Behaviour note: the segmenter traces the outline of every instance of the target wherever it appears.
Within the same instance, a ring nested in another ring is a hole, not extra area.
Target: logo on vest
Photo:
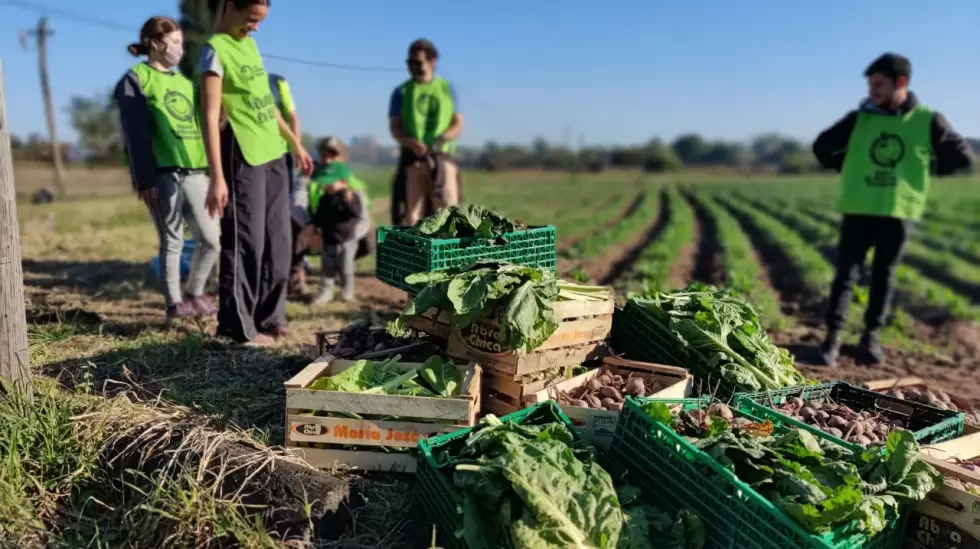
[[[871,161],[878,167],[872,175],[865,178],[867,184],[873,186],[891,187],[896,185],[898,178],[894,170],[904,158],[906,153],[906,144],[900,135],[882,131],[872,142],[869,153]]]
[[[168,114],[173,118],[181,122],[187,122],[191,121],[194,115],[193,109],[193,105],[189,98],[180,92],[173,90],[168,90],[163,97],[163,105]]]
[[[266,73],[263,67],[260,65],[251,66],[247,65],[242,65],[239,70],[242,79],[248,82],[256,78],[265,77]]]

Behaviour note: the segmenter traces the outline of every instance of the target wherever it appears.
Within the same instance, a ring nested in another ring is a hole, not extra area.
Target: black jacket
[[[813,152],[820,164],[825,168],[840,172],[843,166],[849,140],[856,123],[859,110],[895,115],[905,114],[920,104],[915,94],[909,93],[908,99],[896,110],[892,111],[875,106],[870,100],[863,101],[859,109],[852,111],[818,136],[813,144]],[[939,176],[949,175],[971,167],[973,162],[971,147],[963,137],[953,130],[948,121],[941,113],[935,112],[933,117],[931,131],[931,142],[934,155],[932,169],[932,173]]]
[[[331,245],[342,244],[353,240],[356,232],[356,226],[363,214],[363,206],[359,193],[352,191],[348,193],[340,191],[331,193],[326,193],[320,198],[313,222],[321,234],[324,245]]]

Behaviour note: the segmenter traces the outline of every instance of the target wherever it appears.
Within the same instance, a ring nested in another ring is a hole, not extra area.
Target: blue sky
[[[943,112],[960,132],[980,137],[980,67],[978,60],[980,3],[975,0],[941,0],[931,5],[905,0],[824,0],[817,2],[766,0],[610,0],[604,3],[582,0],[428,0],[422,4],[394,0],[277,0],[256,37],[262,52],[320,61],[395,68],[395,72],[359,72],[310,67],[269,59],[266,67],[289,78],[305,128],[315,134],[376,135],[387,143],[386,108],[391,89],[405,77],[403,70],[408,42],[422,35],[433,40],[442,53],[439,72],[455,83],[467,122],[464,143],[481,144],[487,140],[528,142],[537,135],[556,142],[599,144],[632,143],[694,131],[712,138],[739,139],[774,130],[806,140],[857,104],[865,90],[861,73],[869,61],[886,49],[908,54],[914,64],[912,86],[926,103]],[[124,50],[148,15],[177,13],[177,0],[37,0],[40,4],[132,26],[131,33],[82,23],[51,13],[51,25],[57,33],[50,41],[50,70],[62,135],[73,137],[64,107],[72,95],[89,95],[108,89],[134,61]],[[0,0],[0,47],[12,130],[21,135],[44,128],[35,54],[20,48],[18,32],[36,24],[39,12],[14,6],[16,0]]]

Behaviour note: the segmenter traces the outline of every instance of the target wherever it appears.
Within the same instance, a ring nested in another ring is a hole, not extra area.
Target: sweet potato
[[[623,390],[624,394],[635,396],[645,396],[646,392],[645,384],[642,378],[636,377],[632,377],[626,384]]]
[[[597,377],[589,379],[585,384],[586,390],[588,392],[595,392],[605,385],[601,380],[605,374],[604,374]]]
[[[586,394],[584,398],[589,404],[591,408],[598,409],[602,409],[602,404],[601,400],[592,394]]]
[[[571,399],[566,403],[570,406],[584,408],[591,408],[590,403],[584,400],[575,399]]]
[[[606,386],[599,389],[598,393],[600,397],[604,399],[607,398],[611,399],[616,402],[621,402],[624,400],[622,395],[619,390],[611,386]]]
[[[726,405],[722,403],[712,403],[707,410],[707,415],[720,417],[730,422],[734,419],[734,415],[731,409]]]

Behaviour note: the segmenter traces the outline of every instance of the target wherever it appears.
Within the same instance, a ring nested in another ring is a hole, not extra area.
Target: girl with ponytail
[[[114,95],[119,107],[122,130],[134,188],[151,213],[159,236],[159,254],[168,322],[183,317],[215,316],[217,309],[204,295],[204,287],[219,257],[219,223],[207,213],[206,202],[209,186],[208,165],[195,102],[194,87],[190,80],[174,69],[183,56],[183,36],[179,24],[167,17],[158,16],[148,19],[141,29],[138,42],[127,46],[133,56],[146,58],[129,70],[117,84]],[[181,293],[180,264],[185,218],[196,238],[196,245],[185,293]]]

